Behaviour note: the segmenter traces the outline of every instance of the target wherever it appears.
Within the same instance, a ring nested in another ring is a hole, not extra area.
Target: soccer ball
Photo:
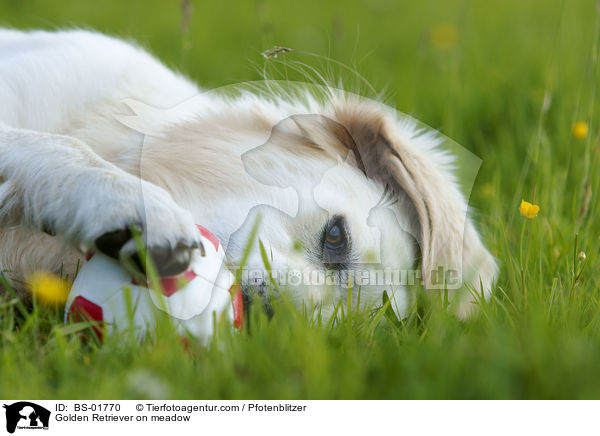
[[[241,292],[232,273],[226,268],[224,249],[213,234],[201,226],[197,226],[200,231],[204,253],[199,249],[194,249],[189,269],[176,277],[161,278],[161,289],[156,290],[147,285],[136,282],[133,277],[119,262],[100,253],[96,253],[89,257],[78,273],[69,294],[65,308],[65,322],[85,320],[99,322],[92,327],[101,340],[104,332],[111,334],[133,328],[137,337],[141,339],[152,333],[161,317],[168,316],[181,336],[190,335],[206,344],[213,334],[214,325],[213,316],[218,320],[224,317],[237,328],[241,328],[243,321],[243,306]]]

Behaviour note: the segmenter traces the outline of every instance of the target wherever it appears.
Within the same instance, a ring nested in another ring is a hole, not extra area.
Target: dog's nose
[[[274,313],[274,309],[271,303],[271,299],[268,287],[265,283],[257,285],[247,285],[241,286],[245,318],[249,321],[251,312],[254,310],[261,310],[266,314],[269,319],[271,319]]]

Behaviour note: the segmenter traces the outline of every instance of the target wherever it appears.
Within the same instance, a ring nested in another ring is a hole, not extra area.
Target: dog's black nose
[[[247,323],[251,316],[251,312],[254,310],[261,310],[266,314],[269,319],[271,319],[274,313],[274,309],[271,301],[271,297],[268,286],[263,283],[258,285],[246,285],[241,287],[245,318]]]

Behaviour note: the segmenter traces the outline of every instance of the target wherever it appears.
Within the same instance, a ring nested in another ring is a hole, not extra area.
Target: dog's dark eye
[[[329,248],[336,248],[343,243],[342,231],[337,223],[329,229],[326,235],[326,243]]]
[[[337,269],[342,268],[347,261],[349,250],[350,241],[347,230],[347,226],[344,217],[336,215],[328,221],[324,228],[321,240],[322,250],[322,261],[327,267]]]

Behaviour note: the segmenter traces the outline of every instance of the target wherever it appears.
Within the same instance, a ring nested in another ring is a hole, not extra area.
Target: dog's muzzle
[[[250,319],[252,311],[257,310],[263,311],[270,320],[274,313],[274,308],[272,304],[272,298],[274,298],[274,292],[265,282],[258,285],[241,285],[242,292],[243,304],[245,317],[247,321]]]

